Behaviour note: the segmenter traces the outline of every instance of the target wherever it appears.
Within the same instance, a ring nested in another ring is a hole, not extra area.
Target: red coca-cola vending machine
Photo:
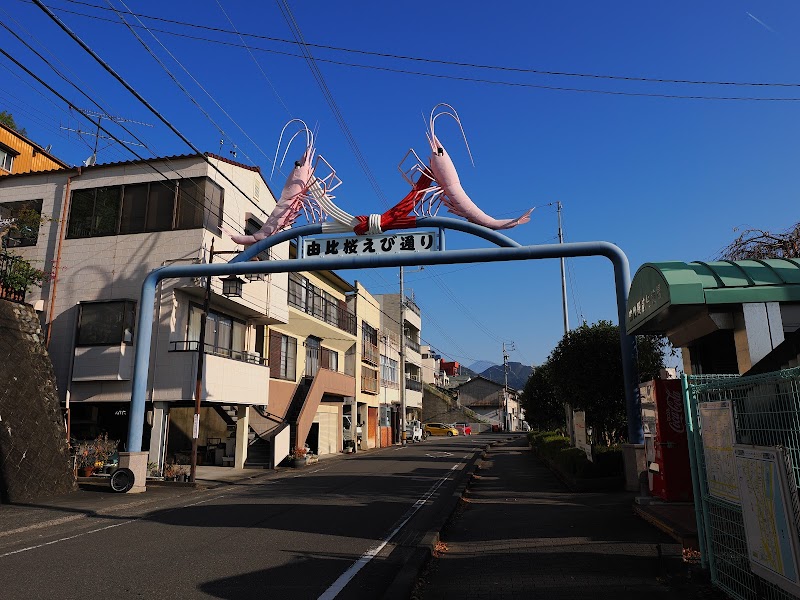
[[[680,383],[679,379],[657,379],[640,385],[640,392],[650,493],[666,501],[692,501],[691,475],[684,407]]]

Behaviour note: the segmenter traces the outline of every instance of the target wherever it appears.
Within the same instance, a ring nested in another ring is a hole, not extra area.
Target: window
[[[392,359],[382,354],[380,358],[381,366],[381,379],[388,384],[394,384],[394,386],[388,386],[391,387],[395,387],[398,383],[398,361]]]
[[[111,235],[199,228],[204,226],[217,234],[221,233],[223,198],[223,189],[206,177],[76,190],[72,194],[67,235],[69,239]]]
[[[238,357],[244,354],[246,342],[246,327],[245,323],[223,314],[209,311],[206,324],[204,344],[207,352],[226,357]],[[199,341],[200,331],[200,325],[202,317],[202,308],[192,304],[190,314],[187,341]]]
[[[15,156],[18,154],[13,150],[4,146],[0,145],[0,169],[10,172],[12,171],[13,164]]]
[[[80,303],[79,318],[77,342],[77,346],[91,346],[129,344],[133,343],[133,337],[135,318],[135,302],[128,300],[117,301]]]
[[[23,201],[0,203],[0,220],[12,219],[13,223],[6,236],[2,238],[3,247],[13,247],[36,246],[41,221],[42,199]]]
[[[294,381],[296,377],[297,339],[274,331],[270,331],[269,338],[269,357],[270,377],[280,379],[284,379]]]

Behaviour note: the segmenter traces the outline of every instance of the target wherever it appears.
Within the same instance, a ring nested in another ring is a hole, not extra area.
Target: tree
[[[0,123],[12,129],[21,135],[26,136],[27,134],[26,130],[22,128],[17,125],[13,116],[11,113],[4,111],[0,111]]]
[[[563,403],[569,403],[573,409],[586,411],[586,423],[593,427],[596,439],[611,443],[622,441],[626,435],[626,423],[625,396],[619,340],[619,327],[607,321],[601,321],[592,325],[583,325],[567,333],[552,352],[544,365],[545,370],[536,380],[527,382],[525,397],[533,410],[526,414],[529,422],[541,419],[546,423],[555,418],[557,407],[563,412]],[[659,369],[663,368],[666,344],[666,339],[655,336],[637,336],[639,379],[645,381],[657,377]]]
[[[548,430],[563,428],[565,424],[565,413],[563,404],[557,396],[551,380],[551,370],[548,362],[534,368],[527,381],[520,399],[528,423],[535,429]]]
[[[800,258],[800,223],[795,223],[788,231],[773,233],[769,231],[755,228],[746,229],[732,242],[721,251],[720,258],[726,260],[762,259],[771,258]]]

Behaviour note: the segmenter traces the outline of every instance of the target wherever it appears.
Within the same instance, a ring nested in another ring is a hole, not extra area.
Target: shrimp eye
[[[443,156],[444,154],[444,152],[443,147],[438,147],[437,152],[437,153],[439,156]]]
[[[301,161],[297,160],[295,162],[295,167],[301,167],[302,165]]]

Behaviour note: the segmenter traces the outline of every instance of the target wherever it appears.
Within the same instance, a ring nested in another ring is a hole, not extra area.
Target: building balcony
[[[365,341],[362,345],[362,361],[369,364],[377,366],[380,360],[380,354],[379,350],[377,346],[371,343]]]
[[[376,372],[368,373],[362,372],[361,377],[361,391],[367,393],[374,394],[378,394],[379,390],[379,381]]]
[[[210,355],[217,356],[221,358],[227,358],[232,360],[265,366],[268,366],[268,359],[257,354],[244,351],[238,351],[227,348],[221,348],[209,344],[205,344],[205,354]],[[199,341],[170,341],[169,352],[197,352],[199,345]]]
[[[419,354],[420,352],[420,346],[419,342],[412,339],[406,336],[405,341],[406,348]]]
[[[247,404],[268,405],[269,395],[269,372],[266,359],[252,353],[236,351],[206,345],[201,391],[201,401],[228,404]],[[169,342],[170,362],[158,367],[156,375],[160,387],[166,391],[173,389],[173,394],[180,389],[179,397],[192,398],[194,394],[194,384],[196,377],[197,353],[200,344],[195,341]]]
[[[422,382],[416,379],[410,377],[406,377],[406,389],[413,391],[422,392],[423,388]]]
[[[351,335],[355,335],[357,331],[357,322],[356,315],[345,307],[319,293],[311,291],[290,280],[289,284],[288,301],[289,306],[310,315]]]

